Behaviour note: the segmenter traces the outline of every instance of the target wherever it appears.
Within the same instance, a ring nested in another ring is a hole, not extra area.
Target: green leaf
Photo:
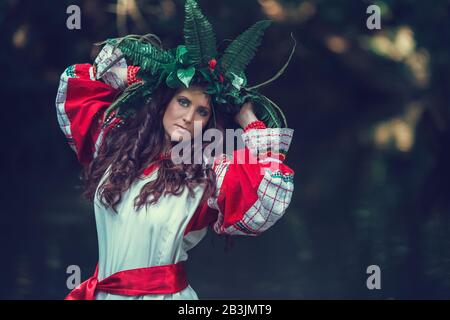
[[[275,103],[265,96],[260,93],[256,91],[247,91],[246,98],[254,104],[257,117],[263,121],[268,127],[278,128],[284,126],[282,127],[287,127],[287,121],[285,116],[281,109]]]
[[[242,79],[243,77],[244,83],[242,85],[243,87],[247,85],[247,78],[243,72],[241,75]]]
[[[270,105],[271,104],[262,103],[260,104],[265,112],[265,113],[262,114],[261,118],[263,122],[268,126],[266,127],[273,128],[280,127],[281,123],[276,115],[275,111],[273,109]]]
[[[220,83],[216,81],[216,82],[213,83],[214,86],[217,93],[219,93],[223,90],[221,90],[221,85]]]
[[[221,59],[221,64],[224,70],[238,74],[242,73],[253,58],[261,42],[265,29],[270,26],[271,22],[270,20],[263,20],[256,23],[237,38],[227,47]]]
[[[173,71],[175,72],[172,72],[167,76],[166,81],[167,86],[171,88],[179,88],[182,84],[182,83],[178,77],[177,74],[177,72]]]
[[[177,47],[176,56],[176,60],[183,64],[186,64],[188,59],[187,55],[188,51],[186,47],[187,46],[181,45]]]
[[[196,1],[194,0],[186,0],[185,9],[184,37],[190,61],[196,65],[201,65],[202,63],[206,63],[217,55],[216,46],[216,38],[212,26],[201,12]]]
[[[201,68],[203,69],[199,69],[200,74],[201,74],[206,81],[210,83],[213,82],[212,77],[211,71],[209,69]]]
[[[284,127],[287,127],[287,121],[285,116],[283,112],[279,106],[271,100],[265,96],[263,95],[260,96],[264,99],[264,104],[270,106],[275,113],[277,114],[276,119],[277,120],[276,127],[281,127],[281,123],[280,116],[283,121],[284,125]]]
[[[177,76],[178,78],[185,86],[187,89],[189,86],[191,81],[195,74],[195,68],[192,66],[186,69],[178,69],[177,72]]]
[[[140,66],[143,71],[155,74],[161,65],[171,63],[175,58],[171,52],[162,49],[149,42],[145,42],[143,38],[136,39],[136,37],[125,37],[117,39],[111,39],[107,42],[118,47],[129,61],[134,65]]]
[[[232,85],[238,90],[242,89],[241,88],[244,84],[244,78],[242,78],[236,75],[235,73],[231,72],[231,74],[233,77],[232,81]]]
[[[168,74],[174,71],[175,69],[176,71],[177,65],[175,60],[171,63],[161,65],[161,70],[159,71],[164,71]]]

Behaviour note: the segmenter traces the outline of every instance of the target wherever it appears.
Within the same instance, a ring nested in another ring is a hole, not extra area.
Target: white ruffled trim
[[[122,90],[126,88],[127,83],[118,76],[114,71],[115,70],[125,68],[123,69],[127,69],[127,64],[122,52],[118,47],[113,52],[113,46],[107,43],[96,58],[94,63],[96,67],[96,78],[99,79],[101,78],[104,82],[116,89],[120,89]]]
[[[277,153],[287,153],[291,143],[293,135],[294,130],[287,128],[269,128],[265,129],[254,129],[244,133],[242,137],[247,147],[251,152],[255,156],[271,151]]]

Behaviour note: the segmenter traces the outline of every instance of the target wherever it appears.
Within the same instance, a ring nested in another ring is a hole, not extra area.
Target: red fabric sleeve
[[[56,103],[59,124],[67,139],[69,144],[76,153],[79,161],[83,165],[87,165],[92,160],[97,147],[99,146],[101,136],[103,114],[108,107],[114,100],[120,91],[102,82],[95,79],[93,69],[90,64],[77,64],[66,69],[62,75],[58,92]],[[107,130],[102,135],[103,136]]]
[[[206,203],[201,204],[190,221],[185,233],[202,229],[211,225],[216,233],[230,235],[244,235],[257,236],[275,224],[284,214],[290,203],[293,191],[293,170],[283,163],[284,155],[287,151],[292,138],[293,130],[285,128],[267,128],[263,129],[252,129],[242,135],[246,148],[234,152],[232,158],[224,155],[216,159],[214,166],[217,190],[216,194],[208,199]]]
[[[214,226],[216,233],[236,234],[243,235],[257,235],[268,228],[271,225],[283,214],[289,203],[292,192],[292,182],[293,170],[286,165],[280,162],[275,163],[271,161],[265,162],[251,160],[241,164],[234,161],[228,165],[228,168],[221,185],[217,199],[217,204],[221,217]],[[252,159],[253,157],[247,148],[246,149],[235,152],[233,159],[237,158],[239,152],[247,159]]]

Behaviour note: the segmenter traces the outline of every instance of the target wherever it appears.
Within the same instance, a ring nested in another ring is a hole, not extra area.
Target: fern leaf
[[[271,100],[262,94],[256,91],[250,91],[246,90],[251,101],[254,103],[256,114],[268,127],[277,128],[283,127],[287,127],[287,121],[285,116],[280,107]]]
[[[172,63],[174,56],[168,51],[166,51],[155,46],[150,43],[144,43],[140,41],[133,39],[127,39],[118,44],[118,47],[129,61],[134,65],[139,65],[143,71],[148,72],[155,74],[158,69],[164,64]]]
[[[216,57],[217,53],[216,48],[216,37],[211,24],[202,13],[195,0],[186,0],[185,9],[185,14],[186,14],[184,26],[184,34],[185,44],[188,50],[188,56],[195,65],[200,65],[207,62],[211,59]]]
[[[221,59],[222,66],[226,72],[232,72],[238,75],[242,73],[253,58],[261,42],[265,29],[270,26],[271,22],[270,20],[263,20],[256,23],[235,39],[226,49]]]

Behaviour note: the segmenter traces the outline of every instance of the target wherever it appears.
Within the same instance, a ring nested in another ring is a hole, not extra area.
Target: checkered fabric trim
[[[217,188],[215,196],[209,198],[208,201],[208,205],[209,207],[220,211],[217,201],[220,190],[226,173],[228,170],[229,165],[231,161],[230,157],[225,154],[222,154],[217,160],[216,158],[214,169],[216,176],[216,186]]]
[[[105,133],[105,129],[103,127],[100,132],[95,144],[95,148],[93,156],[93,158],[96,158],[102,142]]]
[[[248,211],[244,215],[242,219],[236,223],[226,228],[220,228],[218,233],[225,233],[231,235],[245,235],[256,236],[273,226],[283,215],[291,200],[294,186],[290,178],[285,181],[285,179],[279,178],[278,173],[274,174],[268,170],[259,186],[257,193],[258,195],[258,199]],[[289,174],[288,176],[293,176]]]
[[[272,178],[276,179],[277,178],[281,179],[285,182],[293,182],[294,175],[292,174],[285,174],[281,171],[276,171],[278,172],[271,173]]]
[[[72,65],[65,70],[62,74],[60,80],[60,84],[58,88],[55,104],[56,104],[57,115],[57,119],[60,127],[66,137],[70,147],[76,152],[77,152],[74,140],[72,134],[70,121],[67,114],[65,110],[65,106],[67,90],[68,79],[77,77],[75,73],[75,65]]]
[[[76,78],[75,69],[75,65],[74,65],[67,67],[65,71],[66,76],[69,78]]]
[[[124,90],[127,85],[124,80],[123,80],[115,73],[115,69],[120,69],[124,68],[126,75],[127,66],[126,61],[121,50],[117,48],[113,51],[113,46],[107,43],[103,48],[99,54],[96,58],[94,64],[96,68],[96,75],[97,79],[101,79],[107,84],[111,86],[116,89]]]
[[[218,217],[214,225],[214,229],[217,233],[220,227],[223,223],[224,216],[219,207],[218,202],[218,196],[225,176],[231,161],[230,157],[224,154],[217,159],[216,158],[214,169],[216,176],[216,187],[217,185],[216,194],[212,197],[210,197],[207,201],[209,207],[218,211]]]
[[[267,154],[274,154],[278,153],[285,154],[288,150],[292,139],[293,133],[293,129],[283,128],[269,128],[265,129],[254,129],[244,133],[242,137],[247,147],[255,157],[262,158]]]
[[[95,72],[95,71],[93,67],[91,66],[89,69],[89,74],[90,80],[94,81],[95,79],[96,81]]]

